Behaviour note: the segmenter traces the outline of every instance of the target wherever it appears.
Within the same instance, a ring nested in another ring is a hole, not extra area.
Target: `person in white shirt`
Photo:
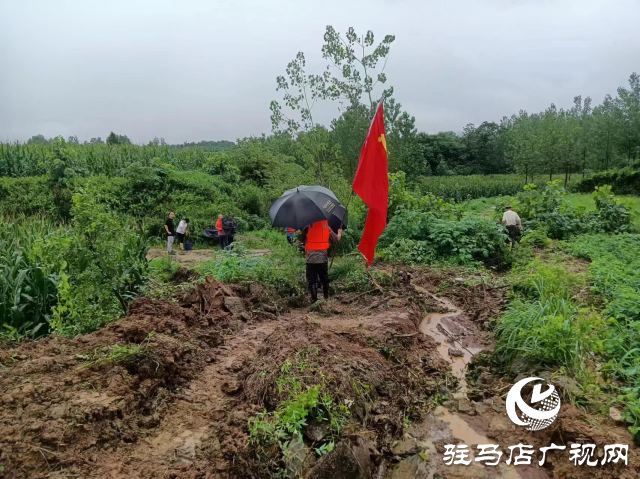
[[[184,242],[185,238],[188,234],[187,228],[188,230],[189,218],[180,221],[178,226],[176,230],[176,236],[179,242],[179,246],[180,250],[184,250]]]
[[[520,230],[522,230],[522,224],[521,219],[517,213],[512,210],[511,206],[506,206],[506,210],[503,215],[502,219],[501,224],[506,226],[508,234],[510,238],[510,247],[512,247],[514,242],[518,242],[520,235]]]

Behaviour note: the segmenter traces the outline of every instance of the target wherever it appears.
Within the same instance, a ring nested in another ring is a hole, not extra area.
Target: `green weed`
[[[149,343],[154,338],[154,333],[149,333],[147,337],[139,344],[134,344],[120,345],[116,344],[110,347],[107,352],[100,352],[96,350],[92,355],[77,355],[78,359],[82,359],[86,361],[81,368],[91,368],[103,366],[109,364],[120,364],[137,360],[142,356],[146,354],[148,349]]]

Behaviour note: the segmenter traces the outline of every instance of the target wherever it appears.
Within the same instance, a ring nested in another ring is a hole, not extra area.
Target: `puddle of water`
[[[477,432],[461,417],[453,414],[446,408],[440,406],[434,411],[434,415],[447,424],[453,436],[469,446],[481,444],[496,444],[496,442],[485,436]]]
[[[501,464],[495,468],[482,466],[474,461],[478,450],[476,446],[480,444],[499,444],[493,440],[473,429],[462,417],[452,413],[446,408],[438,406],[432,415],[447,426],[445,430],[437,427],[430,428],[427,439],[430,444],[428,448],[429,456],[437,459],[430,462],[428,469],[428,477],[434,477],[438,470],[438,465],[444,459],[436,452],[435,443],[451,436],[469,446],[471,465],[467,466],[446,466],[446,470],[453,474],[457,478],[482,478],[521,479],[522,477],[516,467],[504,464],[505,454],[507,458],[509,451],[502,451]]]
[[[480,352],[481,348],[464,348],[458,343],[452,340],[447,331],[451,332],[451,327],[447,327],[447,324],[455,324],[453,319],[461,313],[449,300],[435,296],[419,286],[414,286],[417,291],[434,298],[450,311],[446,313],[431,313],[425,316],[420,325],[420,331],[424,334],[430,336],[439,344],[437,348],[438,352],[442,358],[450,363],[453,374],[457,377],[459,384],[458,390],[452,395],[456,399],[465,398],[468,390],[468,385],[465,378],[465,368],[472,359],[474,354]],[[474,430],[466,420],[443,407],[439,406],[434,412],[434,417],[443,422],[450,433],[431,427],[428,436],[431,443],[429,450],[430,456],[435,458],[437,454],[434,443],[437,440],[446,439],[441,434],[450,435],[457,439],[463,444],[469,445],[472,451],[476,452],[475,446],[482,444],[497,444],[495,441]],[[490,477],[499,477],[505,479],[521,479],[520,475],[514,467],[501,464],[498,472]],[[459,350],[463,353],[463,357],[450,357],[448,348],[454,348]],[[480,477],[475,475],[478,469],[465,469],[463,477]],[[429,477],[433,477],[438,468],[434,460],[429,466]],[[467,476],[470,472],[472,476]]]

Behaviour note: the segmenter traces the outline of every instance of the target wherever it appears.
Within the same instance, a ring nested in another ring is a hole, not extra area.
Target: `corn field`
[[[200,168],[212,153],[199,147],[182,148],[172,148],[168,146],[139,145],[75,144],[57,140],[47,145],[32,145],[17,143],[0,143],[0,176],[18,177],[41,176],[51,171],[63,161],[64,168],[70,168],[88,175],[103,174],[116,177],[122,169],[134,163],[145,166],[161,163],[178,169],[187,170]]]
[[[481,175],[459,176],[434,176],[422,178],[417,185],[418,190],[423,194],[431,193],[439,197],[450,199],[460,202],[479,198],[514,195],[521,191],[525,183],[525,176],[516,174],[506,175]],[[549,175],[540,175],[528,183],[545,184],[549,179]],[[564,175],[556,175],[552,178],[564,181]],[[571,179],[576,182],[581,178],[576,175]]]
[[[33,218],[27,219],[21,218],[17,221],[10,221],[3,217],[3,226],[0,231],[0,332],[16,339],[26,336],[36,337],[47,333],[52,309],[57,301],[56,285],[58,281],[57,275],[49,272],[40,264],[33,251],[34,239],[44,237],[52,232],[55,226],[47,220]]]

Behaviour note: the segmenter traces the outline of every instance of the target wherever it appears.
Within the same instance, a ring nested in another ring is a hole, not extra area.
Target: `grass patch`
[[[101,352],[97,350],[92,354],[88,355],[78,355],[75,357],[86,361],[81,367],[82,369],[98,367],[106,365],[121,364],[132,362],[138,360],[148,352],[149,342],[153,339],[154,333],[149,333],[147,337],[139,344],[128,344],[123,346],[116,344],[108,348],[107,352]]]

